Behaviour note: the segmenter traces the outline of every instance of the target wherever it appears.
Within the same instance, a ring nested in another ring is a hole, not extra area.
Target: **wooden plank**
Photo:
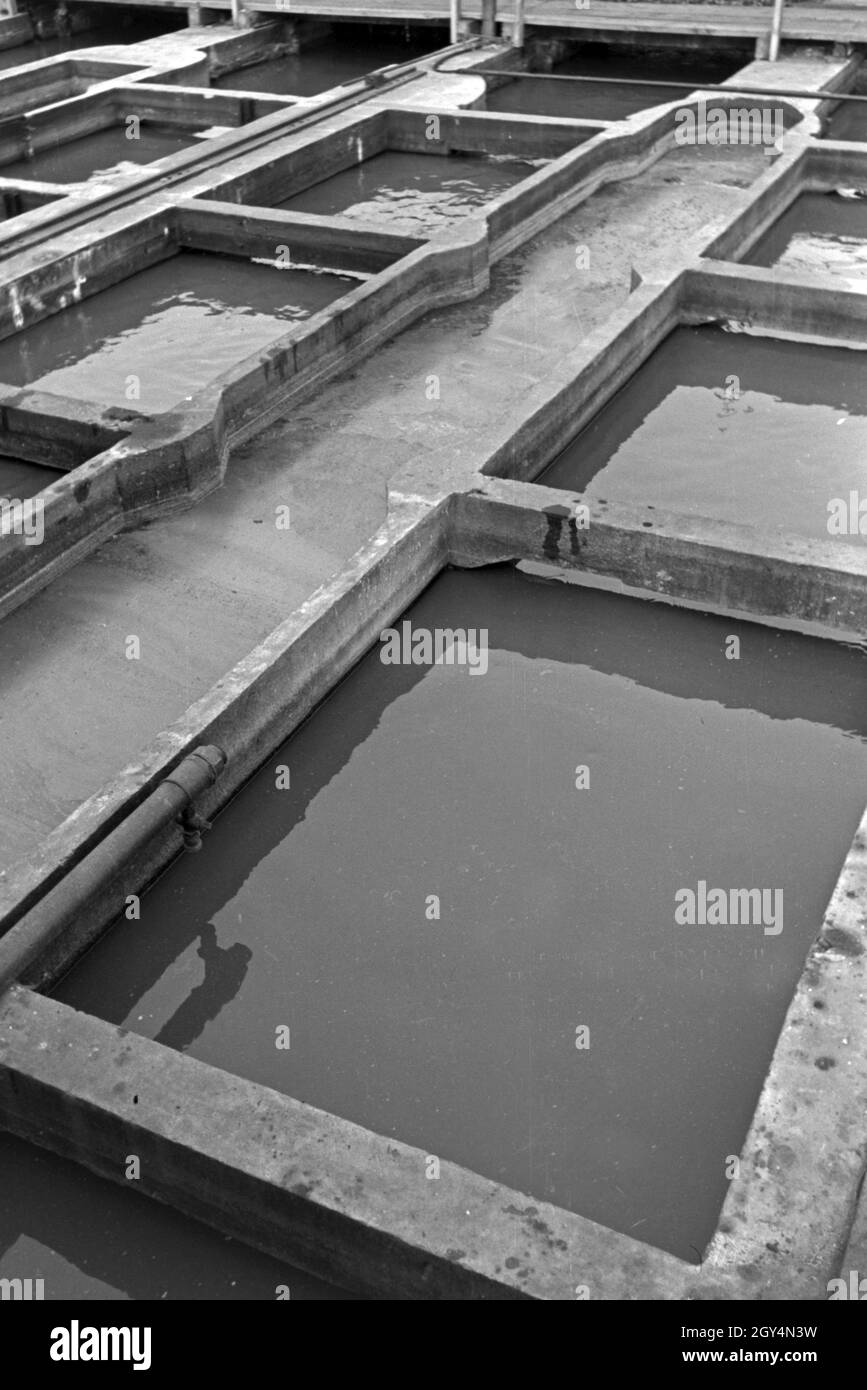
[[[646,0],[591,0],[586,9],[576,10],[574,0],[527,0],[526,24],[539,28],[565,28],[603,33],[659,34],[751,39],[770,31],[771,5],[731,5],[679,3],[650,3]],[[261,13],[372,21],[448,21],[449,0],[315,0],[255,0],[244,0],[244,8]],[[850,43],[867,42],[867,9],[863,5],[833,7],[794,4],[785,9],[782,39]],[[481,0],[463,0],[462,13],[470,19],[481,18]],[[186,8],[188,0],[149,0],[149,7]],[[512,20],[514,5],[509,0],[498,7],[497,19],[502,23]],[[209,0],[208,8],[231,10],[231,0]],[[95,0],[101,4],[123,3],[128,5],[128,0]]]

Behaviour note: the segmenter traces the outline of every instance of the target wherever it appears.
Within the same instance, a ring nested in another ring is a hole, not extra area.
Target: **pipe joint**
[[[183,832],[184,848],[187,852],[199,852],[202,847],[202,832],[212,829],[212,824],[197,811],[194,806],[190,804],[178,818],[177,823]]]
[[[222,749],[212,745],[206,745],[198,748],[184,759],[163,782],[163,786],[170,785],[178,788],[186,797],[189,802],[214,783],[226,765],[227,758]]]

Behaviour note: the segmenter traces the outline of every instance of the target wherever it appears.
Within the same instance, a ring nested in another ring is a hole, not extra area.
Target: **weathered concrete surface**
[[[494,270],[490,290],[463,308],[436,311],[295,413],[249,444],[231,461],[222,491],[198,505],[195,512],[121,538],[0,623],[2,722],[15,765],[0,821],[0,863],[9,864],[99,787],[130,754],[173,720],[305,596],[342,564],[384,518],[386,481],[412,458],[436,468],[455,461],[481,468],[495,445],[511,436],[566,355],[629,296],[631,272],[670,252],[711,219],[725,217],[764,162],[754,149],[711,152],[708,147],[673,153],[630,184],[610,186]],[[151,656],[139,663],[127,663],[117,643],[129,632],[141,632]],[[274,530],[275,507],[291,506],[291,532]],[[85,725],[77,713],[86,703],[100,715]],[[576,247],[587,246],[587,268],[576,264]],[[429,389],[429,378],[438,382],[438,400]],[[134,679],[135,703],[127,697]]]
[[[859,826],[783,1027],[742,1155],[741,1171],[730,1187],[715,1237],[707,1251],[704,1272],[712,1289],[715,1271],[735,1268],[756,1287],[756,1295],[777,1298],[827,1298],[827,1281],[837,1275],[867,1164],[867,1054],[864,1043],[867,1014],[867,928],[863,907],[867,886],[867,815]]]
[[[299,718],[372,640],[372,635],[422,587],[445,554],[439,519],[429,513],[429,500],[413,501],[412,491],[405,506],[390,517],[388,525],[338,580],[305,606],[241,666],[203,698],[199,706],[158,740],[137,764],[130,765],[118,779],[77,810],[70,822],[49,838],[16,879],[12,897],[22,906],[21,891],[35,893],[47,874],[56,876],[132,801],[144,794],[167,763],[180,757],[194,731],[197,742],[204,727],[212,738],[220,728],[236,744],[235,778],[242,778],[278,739],[287,726]],[[853,1105],[856,1116],[863,1113],[861,1071],[846,1072],[830,1087],[825,1074],[834,1069],[826,1064],[834,1054],[822,1052],[816,1069],[825,1088],[816,1112],[835,1123],[840,1152],[835,1154],[834,1189],[824,1206],[818,1198],[816,1183],[807,1191],[808,1166],[804,1151],[790,1141],[798,1120],[788,1109],[789,1091],[781,1108],[770,1078],[765,1102],[774,1124],[775,1142],[794,1149],[795,1195],[778,1179],[788,1160],[776,1150],[770,1164],[757,1148],[744,1152],[749,1172],[736,1198],[749,1207],[749,1220],[742,1230],[724,1231],[721,1237],[735,1236],[728,1244],[721,1243],[703,1286],[684,1293],[683,1266],[667,1267],[664,1282],[658,1279],[658,1265],[632,1267],[624,1279],[623,1266],[615,1261],[619,1283],[604,1286],[617,1292],[597,1296],[628,1297],[630,1288],[666,1290],[641,1296],[746,1298],[758,1293],[771,1298],[780,1287],[795,1291],[791,1296],[820,1297],[823,1278],[838,1262],[863,1166],[863,1144],[855,1124],[843,1131],[838,1123]],[[374,453],[384,432],[391,436],[383,453],[390,449],[392,462],[423,452],[432,469],[427,478],[439,478],[438,466],[446,461],[467,487],[481,454],[491,455],[491,440],[506,448],[516,423],[526,419],[534,407],[550,396],[550,385],[535,365],[527,372],[531,344],[547,352],[548,323],[535,335],[519,337],[517,351],[523,359],[524,375],[533,378],[529,389],[514,405],[510,401],[511,416],[504,420],[502,380],[521,379],[514,343],[503,357],[510,375],[502,377],[484,401],[483,418],[490,421],[490,436],[479,441],[479,395],[467,400],[456,392],[457,407],[447,412],[449,425],[458,422],[454,434],[444,428],[431,449],[419,448],[419,435],[431,424],[421,416],[421,398],[432,406],[445,399],[440,378],[437,393],[429,391],[432,370],[420,371],[425,359],[416,357],[413,370],[397,372],[393,354],[390,380],[388,349],[359,371],[355,383],[342,382],[325,392],[315,406],[314,442],[320,446],[333,428],[337,403],[351,402],[344,418],[350,433],[366,415],[354,405],[370,408],[370,399],[352,398],[361,380],[379,402],[391,400],[387,431],[380,424],[374,436]],[[73,1106],[88,1117],[90,1162],[98,1152],[103,1154],[106,1133],[112,1136],[112,1153],[118,1153],[128,1141],[125,1129],[117,1138],[116,1113],[104,1095],[85,1090],[81,1074],[69,1073],[70,1089],[79,1091]],[[31,1078],[20,1082],[27,1100],[14,1103],[17,1123],[30,1124],[28,1113],[47,1101],[47,1113],[58,1115],[57,1099],[47,1072],[40,1073],[41,1058],[27,1054],[14,1060],[15,1073]],[[852,1002],[852,974],[838,975],[835,958],[821,977],[824,988],[837,990],[832,1030],[810,1035],[810,1046],[846,1045],[836,1031],[839,1022],[847,1031]],[[471,314],[479,305],[472,305],[459,327],[457,341],[464,347],[465,359],[455,363],[455,333],[443,338],[443,359],[451,370],[450,383],[461,373],[477,384],[481,379],[480,363],[485,351],[477,352]],[[816,1242],[817,1255],[784,1243],[788,1264],[786,1270],[757,1250],[761,1242],[775,1259],[782,1247],[778,1234],[792,1210],[805,1210],[815,1201],[816,1220],[809,1233]],[[648,289],[636,300],[638,307],[650,312],[654,295],[672,280],[683,260],[680,246],[677,256],[664,257],[649,268]],[[88,935],[111,915],[111,902],[96,902],[91,920],[77,925],[63,950],[77,950],[87,944]],[[853,954],[850,935],[836,931],[833,919],[819,954],[844,955],[847,961]],[[174,847],[168,842],[154,846],[152,860],[129,867],[136,882],[145,880]],[[796,1058],[797,1079],[808,1096],[814,1096],[815,1078],[803,1070],[816,1062],[811,1056]],[[191,1191],[190,1174],[178,1170],[170,1176],[180,1194]],[[542,517],[537,508],[534,521],[537,528],[536,549],[543,548]],[[692,233],[695,246],[707,240],[707,228],[702,224]],[[635,279],[630,275],[618,288],[624,304]],[[484,349],[490,342],[490,317],[478,333]],[[425,541],[418,545],[410,538],[415,527],[427,528]],[[397,398],[412,407],[402,411],[394,403],[394,379],[401,383]],[[647,236],[646,225],[636,226],[633,245]],[[605,1264],[611,1267],[611,1236],[606,1232]],[[292,704],[286,709],[286,676],[291,676]],[[294,423],[276,433],[285,438],[300,426]],[[433,1258],[457,1259],[437,1247]],[[583,324],[571,324],[573,338],[585,331]],[[731,188],[725,188],[726,212],[731,212]],[[47,964],[48,973],[61,967],[61,957]],[[393,350],[398,353],[412,337],[409,332]],[[418,470],[420,497],[424,500],[423,471]],[[65,1142],[68,1131],[56,1129],[57,1142]],[[560,1297],[540,1286],[539,1297]],[[800,993],[792,1008],[796,1011],[805,1004]],[[375,1251],[367,1250],[364,1257],[375,1265]],[[476,1266],[475,1273],[487,1280],[487,1269]],[[475,485],[485,490],[490,482],[477,478]],[[611,309],[600,310],[597,328]],[[312,683],[301,674],[312,670],[316,673]],[[234,1085],[227,1078],[219,1077],[219,1086]],[[372,453],[369,442],[363,456],[369,462]],[[341,1229],[341,1248],[345,1249],[346,1230]],[[251,1215],[252,1207],[246,1206],[241,1220]],[[780,1203],[779,1189],[785,1190],[786,1203]],[[556,367],[550,355],[548,374]],[[425,345],[429,360],[431,334]],[[26,727],[22,718],[21,731],[26,739]],[[154,1116],[155,1130],[163,1121]],[[509,1215],[517,1220],[520,1208]],[[345,466],[344,447],[339,456]],[[728,219],[721,213],[719,226]]]
[[[201,696],[346,560],[384,519],[390,455],[378,461],[350,450],[326,471],[315,452],[296,460],[288,448],[268,453],[247,446],[239,452],[223,487],[189,511],[113,540],[0,623],[0,717],[10,789],[0,814],[6,864],[27,851],[112,775],[118,767]],[[131,633],[141,637],[143,660],[127,662],[123,641]],[[276,529],[277,506],[290,507],[290,531]],[[99,715],[84,719],[81,712],[98,708]]]
[[[862,1182],[859,1201],[849,1240],[837,1273],[837,1277],[842,1277],[850,1287],[851,1272],[856,1272],[860,1289],[859,1300],[863,1300],[867,1287],[862,1281],[867,1278],[867,1211],[867,1188],[862,1177]]]
[[[140,1156],[142,1190],[304,1269],[375,1297],[425,1300],[462,1299],[684,1298],[695,1280],[694,1267],[549,1204],[535,1201],[444,1161],[437,1183],[425,1179],[425,1153],[186,1057],[23,989],[5,995],[0,1012],[0,1108],[8,1128],[73,1157],[98,1172],[122,1182],[127,1155]]]
[[[123,275],[123,252],[149,266],[186,247],[219,248],[271,261],[289,241],[293,262],[337,270],[344,255],[353,266],[368,265],[375,274],[346,282],[345,292],[301,323],[289,325],[269,343],[209,380],[177,406],[149,417],[133,414],[120,403],[103,410],[106,430],[126,426],[127,438],[67,478],[48,486],[43,495],[45,540],[35,548],[24,535],[6,536],[0,558],[0,613],[10,611],[123,526],[145,523],[197,501],[222,483],[228,451],[309,395],[324,378],[368,355],[375,346],[434,305],[472,297],[488,282],[488,249],[484,223],[470,218],[427,244],[360,227],[355,245],[344,222],[230,211],[228,205],[190,203],[167,216],[150,217],[52,263],[47,275],[27,273],[12,281],[5,300],[8,315],[26,321],[43,317],[49,305],[64,304],[71,277],[105,287]],[[33,392],[5,393],[11,405],[38,415]],[[70,400],[67,413],[74,416],[78,404]]]
[[[291,128],[296,135],[320,119],[358,106],[366,100],[369,91],[361,81],[344,92],[326,93],[299,103],[277,97],[256,99],[240,94],[178,89],[178,79],[208,83],[208,60],[188,51],[179,55],[175,50],[167,68],[142,69],[135,77],[136,83],[174,84],[178,104],[202,108],[211,99],[225,97],[238,105],[238,115],[251,123],[239,132],[220,136],[174,155],[154,168],[145,165],[114,180],[98,180],[74,187],[55,203],[24,212],[0,227],[0,240],[10,254],[39,244],[51,228],[57,238],[94,217],[137,202],[148,194],[193,177],[198,171],[219,163],[221,156],[247,157],[257,149],[265,154],[279,131]],[[101,86],[101,91],[65,101],[40,113],[40,120],[64,119],[65,108],[91,104],[111,99],[113,87],[125,84],[122,78]],[[413,69],[399,69],[384,82],[384,91],[397,91],[413,79]],[[123,54],[123,47],[107,51],[107,55]],[[135,107],[136,89],[131,87],[130,100]],[[256,115],[259,109],[271,109],[271,115]],[[57,193],[59,186],[45,185]]]
[[[582,503],[580,495],[553,489],[483,479],[469,492],[456,495],[452,505],[451,557],[458,566],[488,564],[521,557],[615,579],[633,588],[757,616],[793,619],[838,632],[845,637],[867,635],[867,559],[858,548],[793,536],[769,537],[753,528],[701,517],[673,515],[655,508],[593,501],[579,523],[575,518]],[[392,482],[394,489],[418,490],[413,469]]]
[[[271,631],[263,641],[243,658],[176,721],[98,792],[76,805],[67,819],[7,876],[0,873],[0,921],[16,921],[47,879],[53,881],[134,804],[138,804],[181,758],[204,741],[224,749],[230,761],[220,780],[219,804],[257,768],[270,747],[277,746],[375,640],[377,635],[433,577],[446,561],[445,504],[424,502],[393,508],[384,524],[332,580],[291,610],[291,616]],[[117,912],[117,883],[72,927],[85,944]],[[148,881],[180,846],[179,832],[174,830],[149,845],[141,866],[128,870]],[[214,788],[203,800],[205,814],[216,805]],[[210,731],[205,741],[193,734],[204,721]],[[202,631],[202,653],[212,635]],[[142,669],[124,662],[126,671]]]
[[[145,1190],[312,1272],[380,1296],[421,1297],[570,1297],[583,1284],[592,1298],[821,1299],[840,1262],[867,1157],[867,1062],[857,1045],[864,1019],[867,950],[861,909],[867,856],[867,821],[858,832],[790,1010],[716,1236],[700,1271],[541,1203],[531,1213],[513,1194],[457,1169],[446,1173],[454,1202],[428,1210],[423,1156],[307,1108],[28,994],[12,994],[0,1015],[0,1054],[6,1028],[4,1119],[17,1133],[73,1154],[97,1171],[118,1179],[127,1153],[140,1153],[147,1168]],[[469,530],[485,534],[481,509],[498,510],[497,496],[543,495],[544,489],[477,478],[492,501],[456,497],[447,512],[424,498],[398,506],[374,542],[200,704],[174,732],[175,751],[192,737],[217,738],[230,752],[230,769],[213,793],[223,802],[265,750],[300,719],[461,542],[460,509],[475,509]],[[177,845],[175,833],[103,888],[42,965],[43,981],[63,969]],[[121,803],[145,770],[140,767],[66,826],[66,854]],[[519,557],[549,556],[541,538],[548,514],[532,512],[539,537],[528,542],[520,515],[513,508],[509,554]],[[137,1101],[134,1113],[105,1065],[119,1051]],[[293,1135],[311,1135],[300,1151],[270,1147],[289,1126]],[[242,1116],[270,1116],[267,1133]],[[166,741],[151,754],[150,766],[169,752]],[[214,1113],[228,1117],[214,1141]],[[542,1240],[515,1250],[529,1235],[526,1226]],[[453,1243],[460,1212],[464,1239]],[[821,1143],[825,1167],[814,1160]]]

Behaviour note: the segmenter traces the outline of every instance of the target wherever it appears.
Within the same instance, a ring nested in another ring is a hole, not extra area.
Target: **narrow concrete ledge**
[[[149,99],[170,111],[173,99],[191,115],[198,110],[205,125],[212,123],[207,118],[207,103],[216,99],[236,109],[238,130],[195,143],[192,147],[106,181],[97,179],[77,185],[46,185],[56,201],[22,210],[0,227],[0,243],[9,255],[40,244],[48,236],[62,238],[67,230],[123,206],[141,201],[155,190],[182,183],[230,158],[247,157],[256,149],[266,156],[275,135],[284,129],[301,132],[325,117],[362,105],[369,95],[365,84],[355,84],[346,91],[339,89],[303,103],[274,98],[196,88],[181,91],[168,80],[174,73],[157,70],[137,73],[134,80],[142,86],[125,85],[122,78],[101,85],[99,89],[36,112],[40,123],[57,121],[66,129],[68,107],[82,111],[81,119],[90,120],[93,130],[106,123],[106,113],[117,109],[121,120],[149,101],[147,92],[162,87],[164,95]],[[384,82],[386,91],[396,90],[413,78],[401,68]],[[27,187],[28,183],[19,179],[5,181],[0,167],[0,193],[5,185]],[[26,131],[28,122],[21,116],[19,130]],[[116,93],[121,87],[128,93],[123,100]],[[154,88],[143,86],[149,76],[154,82]]]
[[[204,815],[218,810],[444,568],[523,560],[621,583],[680,602],[811,624],[842,637],[867,634],[867,550],[645,507],[599,503],[531,481],[677,325],[724,319],[761,333],[866,347],[865,292],[727,261],[742,254],[802,189],[863,179],[864,151],[827,143],[821,152],[798,128],[725,227],[706,228],[680,258],[657,272],[539,388],[516,436],[486,440],[488,458],[409,467],[391,483],[388,520],[349,563],[0,881],[0,975],[20,981],[0,998],[0,1124],[121,1184],[130,1154],[142,1159],[141,1190],[301,1268],[377,1298],[823,1300],[835,1274],[867,1268],[863,1188],[867,1156],[867,1061],[858,1047],[867,996],[867,815],[859,826],[789,1009],[714,1237],[697,1267],[445,1162],[438,1184],[425,1180],[425,1154],[34,994],[60,977],[179,850],[182,835],[174,825],[93,888],[88,902],[37,952],[30,910],[63,892],[64,880],[197,744],[217,743],[230,757],[226,773],[201,802]],[[606,182],[652,163],[672,142],[675,105],[607,130],[555,123],[558,158],[453,230],[423,240],[398,237],[385,226],[282,213],[255,202],[323,167],[335,172],[399,141],[418,149],[427,115],[419,108],[398,111],[385,103],[331,113],[309,129],[280,134],[270,166],[263,145],[218,161],[130,215],[121,211],[81,231],[66,231],[56,264],[40,266],[40,249],[12,261],[2,331],[15,331],[144,266],[186,247],[267,257],[285,238],[297,263],[352,269],[365,283],[208,385],[179,411],[146,417],[0,387],[0,444],[69,471],[45,492],[46,547],[0,547],[0,605],[13,606],[115,529],[190,503],[221,482],[231,448],[428,308],[478,294],[493,261]],[[541,122],[441,110],[441,147],[532,156]],[[156,84],[144,100],[169,100]]]
[[[0,1008],[0,1115],[14,1133],[74,1158],[104,1176],[121,1182],[129,1154],[141,1158],[141,1190],[297,1266],[377,1299],[464,1299],[685,1298],[696,1276],[691,1266],[561,1209],[527,1197],[444,1161],[437,1183],[425,1179],[425,1153],[208,1066],[23,989],[9,992]]]
[[[780,1299],[827,1298],[829,1280],[837,1276],[867,1165],[867,1057],[862,1046],[867,998],[867,934],[863,909],[867,889],[867,813],[856,832],[818,936],[810,951],[785,1021],[742,1154],[740,1176],[731,1182],[716,1234],[707,1251],[703,1273],[711,1282],[714,1272],[735,1269],[756,1288],[756,1296]]]
[[[421,502],[393,507],[388,521],[333,580],[323,586],[149,748],[144,750],[114,781],[85,802],[28,857],[0,874],[0,927],[11,927],[19,918],[164,778],[188,753],[205,741],[225,749],[230,762],[217,784],[201,801],[204,813],[214,810],[255,771],[270,748],[277,746],[363,654],[380,633],[447,563],[447,504]],[[114,916],[122,882],[107,886],[82,920],[74,923],[50,960],[40,962],[37,974],[42,981],[61,969],[71,950],[82,951]],[[122,874],[148,881],[181,847],[181,833],[176,829],[152,843],[142,866],[126,865]],[[0,951],[17,949],[7,937]],[[205,727],[211,732],[203,739],[199,731]]]
[[[702,517],[670,515],[655,508],[608,503],[585,503],[581,495],[540,486],[484,480],[480,487],[454,497],[451,561],[462,568],[525,558],[617,580],[635,589],[764,617],[785,618],[839,630],[842,635],[867,634],[867,553],[854,546],[790,535],[777,538],[747,527]]]
[[[864,1012],[866,953],[862,918],[867,822],[860,827],[795,995],[716,1234],[699,1269],[556,1209],[533,1203],[455,1168],[434,1195],[423,1179],[423,1155],[300,1105],[25,992],[12,991],[0,1012],[0,1104],[4,1123],[28,1139],[66,1152],[120,1182],[127,1154],[142,1157],[144,1190],[300,1266],[378,1296],[573,1298],[585,1286],[591,1299],[822,1299],[841,1259],[867,1157],[867,1063],[850,1048]],[[745,605],[749,589],[786,557],[737,547],[735,531],[712,544],[712,523],[697,522],[685,537],[678,521],[599,510],[586,531],[569,522],[578,498],[456,471],[438,497],[436,478],[409,475],[393,493],[390,520],[340,575],[320,590],[117,780],[84,805],[29,858],[4,877],[0,969],[43,987],[66,970],[116,916],[127,893],[140,890],[178,850],[179,832],[173,829],[93,891],[82,912],[35,958],[29,946],[28,908],[55,890],[67,869],[82,860],[192,747],[216,742],[229,753],[229,767],[201,805],[205,815],[215,810],[292,730],[447,562],[477,564],[501,558],[569,561],[687,598],[707,595],[700,568],[716,571],[716,596],[729,606]],[[772,604],[782,593],[800,596],[804,616],[828,618],[839,576],[828,577],[801,554],[798,584],[769,582]],[[863,607],[865,557],[857,556],[862,571],[852,599]],[[826,1166],[814,1163],[819,1142],[825,1143]]]
[[[184,201],[155,206],[146,202],[136,217],[121,213],[67,239],[51,262],[26,254],[12,260],[4,302],[0,302],[0,330],[16,331],[168,257],[181,248],[269,257],[288,239],[296,261],[371,274],[366,283],[203,390],[181,412],[135,430],[122,449],[103,461],[106,469],[123,466],[124,486],[93,492],[106,504],[111,495],[124,498],[124,511],[97,519],[84,507],[74,518],[49,495],[46,516],[64,527],[62,544],[54,540],[39,558],[30,547],[23,573],[7,555],[0,579],[0,593],[6,611],[87,551],[88,541],[201,497],[221,483],[229,449],[254,434],[325,380],[430,309],[474,296],[487,285],[490,264],[609,179],[635,171],[627,161],[652,162],[672,139],[675,106],[590,137],[578,123],[546,122],[543,131],[535,120],[445,111],[437,118],[435,150],[465,149],[534,157],[556,135],[564,153],[459,225],[421,242],[395,236],[384,223],[366,228],[346,219],[304,217],[257,206],[389,148],[431,150],[426,112],[373,105],[362,116],[350,108],[269,146],[268,164],[252,156],[225,166]],[[624,311],[563,365],[562,376],[527,423],[486,465],[486,472],[526,477],[530,458],[539,466],[603,403],[671,328],[690,313],[681,281],[644,285]],[[771,180],[766,198],[779,200],[780,178]],[[798,151],[789,160],[791,180],[796,178]],[[840,301],[852,316],[853,301]]]
[[[174,410],[151,416],[78,404],[104,435],[124,424],[126,437],[38,495],[44,511],[45,541],[34,546],[24,534],[0,538],[0,613],[9,612],[119,530],[193,504],[222,483],[230,451],[317,388],[328,376],[348,367],[431,308],[473,297],[488,283],[488,259],[484,224],[474,219],[425,243],[372,228],[350,228],[344,223],[195,202],[166,214],[147,216],[39,269],[11,278],[0,306],[0,324],[26,326],[80,299],[83,285],[92,294],[185,248],[273,259],[288,245],[294,264],[363,273],[356,287],[218,377]],[[40,423],[39,399],[1,387],[9,404],[25,411],[38,436],[51,428]],[[54,401],[65,419],[76,418],[75,401]]]

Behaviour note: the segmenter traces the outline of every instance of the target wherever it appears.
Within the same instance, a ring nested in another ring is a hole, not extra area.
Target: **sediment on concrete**
[[[455,1168],[445,1188],[421,1182],[423,1155],[17,988],[0,1005],[0,1107],[10,1128],[120,1181],[126,1154],[143,1154],[146,1191],[305,1268],[381,1297],[572,1298],[579,1284],[601,1298],[824,1298],[827,1278],[839,1268],[864,1171],[867,1082],[862,1062],[828,1071],[816,1059],[842,1056],[863,1022],[864,928],[856,906],[864,891],[865,825],[861,825],[795,995],[726,1206],[701,1270],[558,1209],[537,1203]],[[216,811],[445,565],[528,559],[616,578],[665,595],[864,632],[864,557],[854,549],[786,537],[771,543],[756,529],[599,504],[579,528],[580,497],[527,482],[676,324],[749,309],[760,327],[783,333],[798,322],[837,341],[860,342],[864,296],[779,276],[726,264],[690,252],[679,270],[640,287],[624,310],[568,361],[517,437],[492,451],[485,474],[457,467],[436,477],[413,468],[393,484],[389,520],[335,580],[324,586],[150,748],[47,838],[40,850],[0,879],[0,922],[8,929],[0,954],[12,960],[27,931],[26,913],[199,742],[216,742],[230,753],[229,769],[202,806]],[[22,978],[45,988],[107,927],[128,893],[144,887],[179,849],[179,831],[171,831],[96,893],[85,911]],[[615,131],[600,133],[558,160],[546,215],[589,194],[609,167],[596,161],[600,146],[652,160],[659,132],[670,140],[672,110],[636,123],[625,145]],[[63,403],[51,406],[64,428],[46,443],[71,460],[90,430],[103,454],[81,464],[57,487],[91,473],[104,481],[106,503],[128,479],[121,462],[136,432],[160,428],[157,420],[116,422],[130,435],[114,443],[97,411],[76,422]],[[291,397],[260,394],[238,377],[201,402],[195,428],[214,445],[214,420],[226,440],[241,436]],[[179,203],[172,228],[219,243],[236,216],[254,246],[276,224],[253,206],[217,211],[216,181],[195,213]],[[773,217],[805,174],[812,152],[798,131],[760,190],[759,217]],[[472,271],[483,284],[492,244],[508,245],[507,217],[494,235],[481,236],[468,223],[452,247],[483,248]],[[522,191],[521,235],[528,235],[544,205],[532,202],[545,180],[536,175]],[[837,1137],[827,1177],[813,1158],[828,1133]],[[393,264],[419,264],[446,241],[435,238]],[[311,355],[311,384],[333,347],[325,335]],[[295,223],[308,248],[321,227],[309,218]],[[563,159],[573,175],[590,150],[589,182],[565,178]],[[11,398],[8,429],[21,424],[28,403]],[[370,228],[370,253],[385,259],[392,249]],[[733,222],[718,249],[741,247]],[[348,229],[333,221],[333,245],[346,244]],[[392,117],[377,113],[369,128],[387,132]],[[251,398],[263,406],[259,414],[245,414]],[[829,1008],[813,1009],[817,990]],[[367,340],[358,320],[358,351]]]

